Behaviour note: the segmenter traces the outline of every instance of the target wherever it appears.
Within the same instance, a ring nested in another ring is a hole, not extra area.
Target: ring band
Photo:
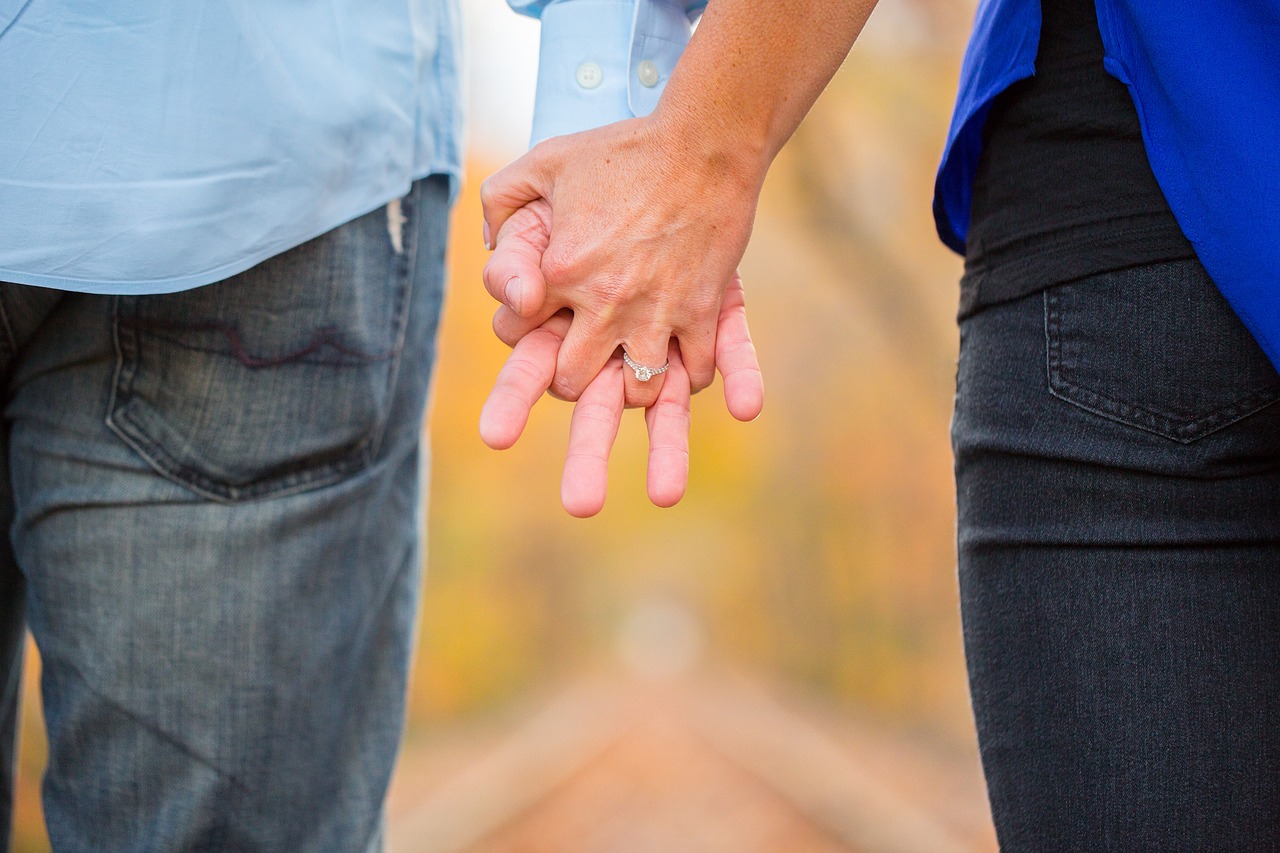
[[[669,362],[665,363],[660,367],[650,367],[639,364],[632,359],[624,348],[622,356],[625,364],[634,371],[637,381],[646,382],[652,377],[666,372],[669,366]]]

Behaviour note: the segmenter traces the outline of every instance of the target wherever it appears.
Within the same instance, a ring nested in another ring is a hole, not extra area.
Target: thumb
[[[539,199],[515,211],[498,234],[493,253],[483,270],[482,277],[487,290],[493,298],[505,304],[521,317],[532,317],[542,309],[545,298],[545,288],[541,268],[541,260],[549,242],[550,208],[544,200]]]
[[[489,177],[481,184],[480,192],[484,221],[484,235],[486,248],[493,249],[494,239],[502,230],[507,221],[516,211],[532,201],[543,197],[550,200],[555,161],[553,139],[540,144],[524,155]]]

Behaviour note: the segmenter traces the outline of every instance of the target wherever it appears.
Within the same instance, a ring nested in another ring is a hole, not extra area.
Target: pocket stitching
[[[171,455],[128,410],[134,399],[133,388],[141,358],[140,323],[121,322],[124,296],[113,298],[114,339],[117,365],[108,402],[105,425],[146,461],[157,472],[179,485],[216,502],[228,504],[261,497],[283,497],[334,483],[372,466],[387,426],[385,413],[359,442],[342,450],[337,459],[241,486],[220,481]],[[396,343],[389,359],[386,393],[393,391],[407,328],[407,303],[412,280],[410,267],[401,278],[392,315],[397,329]]]
[[[326,336],[329,328],[317,330],[307,345],[297,352],[277,357],[257,358],[236,350],[241,346],[235,326],[212,323],[200,324],[168,324],[135,318],[120,322],[134,330],[144,329],[157,339],[171,346],[191,352],[234,358],[249,368],[269,367],[285,364],[306,364],[328,366],[339,366],[367,364],[383,361],[390,361],[398,355],[403,345],[403,336],[399,336],[395,345],[385,351],[369,354],[346,348]],[[173,334],[174,329],[195,332],[221,332],[231,344],[232,351],[208,345],[193,344]],[[317,357],[314,353],[327,347],[337,350],[338,358]],[[398,302],[394,310],[401,310]]]
[[[1262,389],[1236,401],[1216,409],[1192,421],[1180,423],[1163,414],[1116,400],[1076,384],[1065,376],[1061,346],[1062,337],[1060,324],[1059,295],[1052,289],[1044,291],[1048,384],[1051,395],[1075,406],[1118,423],[1156,434],[1183,444],[1189,444],[1223,429],[1280,401],[1271,390]]]

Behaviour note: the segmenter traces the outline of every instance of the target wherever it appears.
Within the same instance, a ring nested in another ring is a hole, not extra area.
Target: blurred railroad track
[[[502,733],[406,750],[390,801],[389,853],[766,853],[974,853],[996,849],[977,768],[830,713],[782,701],[751,680],[724,674],[663,682],[586,677]]]

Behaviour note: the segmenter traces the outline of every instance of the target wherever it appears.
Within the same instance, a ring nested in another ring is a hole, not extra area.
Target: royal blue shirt
[[[457,0],[22,0],[0,0],[0,280],[90,292],[135,294],[182,290],[228,277],[402,195],[417,178],[434,172],[457,176],[460,168],[459,50]]]
[[[1279,370],[1280,366],[1280,6],[1279,0],[1236,0],[1172,5],[1154,0],[1095,0],[1108,72],[1127,85],[1137,110],[1151,168],[1178,222],[1212,279]],[[972,183],[981,151],[983,124],[993,98],[1015,81],[1033,74],[1041,21],[1039,0],[981,0],[963,65],[956,107],[936,183],[934,209],[938,233],[946,245],[963,254],[969,223]]]

